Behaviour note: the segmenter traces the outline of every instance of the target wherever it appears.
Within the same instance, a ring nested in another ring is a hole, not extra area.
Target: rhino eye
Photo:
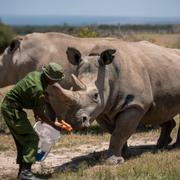
[[[94,96],[95,99],[99,98],[98,97],[98,93],[95,93]]]
[[[99,93],[95,93],[94,96],[94,100],[97,101],[99,96]]]

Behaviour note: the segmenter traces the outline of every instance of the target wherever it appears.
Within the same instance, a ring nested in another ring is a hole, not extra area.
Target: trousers
[[[1,106],[1,111],[4,119],[14,139],[16,145],[17,151],[17,157],[16,162],[17,164],[28,163],[32,164],[35,163],[36,159],[36,154],[37,154],[39,138],[29,121],[26,113],[23,109],[17,106],[15,102],[11,102],[5,98],[2,103]]]

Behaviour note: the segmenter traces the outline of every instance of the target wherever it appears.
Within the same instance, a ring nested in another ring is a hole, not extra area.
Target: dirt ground
[[[75,151],[74,149],[73,151],[69,148],[64,148],[64,147],[56,149],[52,149],[48,156],[47,157],[42,163],[38,162],[33,166],[33,170],[34,172],[43,173],[49,173],[54,172],[57,170],[61,170],[64,168],[70,167],[72,168],[76,166],[78,162],[82,160],[82,159],[87,160],[88,157],[94,152],[98,152],[103,151],[108,148],[108,142],[103,142],[97,145],[85,144],[78,146]],[[3,177],[7,177],[8,180],[8,175],[17,174],[18,170],[18,166],[15,161],[16,153],[15,151],[11,150],[5,150],[7,151],[0,152],[0,180],[2,176]],[[152,139],[152,137],[148,137],[150,138],[142,138],[130,139],[127,144],[131,147],[139,147],[145,145],[152,146],[156,144],[156,139]],[[148,150],[150,150],[149,147]]]

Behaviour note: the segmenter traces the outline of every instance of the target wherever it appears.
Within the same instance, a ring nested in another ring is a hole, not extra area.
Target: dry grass
[[[90,164],[86,161],[82,161],[75,169],[75,171],[71,169],[62,171],[47,175],[50,179],[72,180],[122,180],[134,180],[132,179],[141,180],[159,179],[166,180],[180,180],[180,150],[170,150],[172,151],[156,152],[145,152],[139,155],[132,157],[128,160],[121,166],[107,166],[98,161],[94,164]],[[56,144],[55,149],[59,149],[63,147],[69,148],[73,151],[78,151],[78,146],[85,144],[92,146],[99,144],[102,142],[109,142],[110,135],[103,132],[96,123],[86,132],[76,132],[69,134],[62,134],[60,141]],[[147,40],[160,45],[173,48],[180,48],[180,34],[158,34],[142,33],[140,34],[134,34],[124,38],[132,41]],[[15,150],[15,146],[12,137],[9,135],[0,135],[0,153],[3,151],[9,151]],[[132,140],[141,139],[157,139],[159,135],[159,130],[154,130],[147,132],[141,132],[134,134],[131,138]],[[0,103],[6,92],[10,90],[11,86],[6,88],[0,89]],[[6,127],[0,113],[0,130],[6,130]],[[15,179],[15,174],[9,174],[8,177],[1,177],[1,179]],[[29,119],[33,122],[33,115],[31,111],[28,111],[28,115]],[[176,136],[178,124],[171,135]],[[179,118],[176,118],[176,119],[179,124]]]
[[[79,146],[80,145],[84,144],[88,144],[93,145],[91,146],[97,145],[102,142],[105,141],[109,142],[110,135],[106,133],[102,135],[83,134],[71,134],[63,135],[61,136],[61,140],[59,141],[55,147],[56,148],[65,147],[73,149]]]
[[[126,32],[128,33],[123,33],[118,37],[126,41],[143,41],[143,40],[151,42],[156,44],[162,46],[170,48],[175,48],[180,49],[180,34],[171,34],[155,33],[142,33]]]
[[[116,166],[112,166],[104,165],[102,161],[95,159],[91,156],[91,157],[87,156],[83,159],[81,159],[75,167],[62,170],[47,174],[36,174],[42,178],[47,176],[49,179],[76,180],[85,180],[83,179],[92,180],[120,180],[118,179],[127,180],[131,180],[135,179],[140,180],[160,179],[167,180],[180,180],[180,151],[178,150],[165,151],[161,152],[156,150],[149,149],[147,152],[143,151],[132,156],[122,165]],[[109,142],[110,135],[106,133],[97,134],[97,132],[93,134],[91,130],[90,134],[89,132],[79,134],[77,132],[70,134],[63,134],[60,140],[53,149],[56,150],[61,150],[57,152],[61,152],[63,156],[63,151],[67,148],[73,151],[81,151],[77,148],[84,144],[91,146],[97,145],[103,142]],[[134,141],[142,139],[145,140],[152,140],[156,139],[159,135],[159,130],[152,130],[154,131],[136,133],[131,137],[131,141],[134,140]],[[0,135],[0,142],[6,147],[2,150],[7,152],[7,153],[15,150],[14,142],[10,135]],[[8,179],[15,179],[15,174],[8,174]],[[174,129],[173,136],[177,133],[177,128]],[[97,128],[97,124],[92,125]]]
[[[0,145],[0,152],[3,151],[11,150],[15,150],[15,145],[13,139],[10,135],[2,135],[4,134],[0,135],[0,140],[1,144]]]
[[[79,166],[77,171],[73,172],[68,170],[63,172],[56,173],[52,175],[51,179],[74,180],[85,180],[83,179],[90,180],[120,180],[118,179],[127,180],[134,180],[132,179],[141,180],[161,179],[164,180],[179,180],[180,178],[180,155],[179,150],[175,150],[171,151],[167,151],[154,154],[150,153],[145,153],[140,156],[136,157],[133,158],[127,161],[122,165],[116,166],[110,166],[99,164],[94,165],[96,166],[88,166],[87,162],[82,162]]]
[[[134,40],[137,41],[144,40],[149,41],[156,44],[166,47],[173,48],[179,48],[180,50],[180,34],[162,34],[146,33],[139,33],[134,36]]]

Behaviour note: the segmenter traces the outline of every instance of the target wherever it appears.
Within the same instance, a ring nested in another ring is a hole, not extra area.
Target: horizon
[[[0,15],[0,18],[3,23],[10,25],[61,25],[66,24],[75,26],[88,25],[101,25],[99,24],[115,25],[122,24],[120,25],[133,24],[148,24],[152,25],[159,24],[180,24],[180,17],[156,17],[128,16],[110,16],[92,15],[88,15],[84,16],[80,15],[22,15],[6,15]]]
[[[130,16],[126,15],[93,15],[95,14],[91,15],[93,14],[89,15],[75,14],[0,14],[0,18],[2,16],[12,16],[10,17],[17,16],[27,17],[30,16],[56,16],[60,17],[67,16],[73,17],[71,16],[78,17],[126,17],[130,18],[134,17],[143,18],[180,18],[180,14],[179,16],[137,16],[139,15],[132,16],[128,15]]]

